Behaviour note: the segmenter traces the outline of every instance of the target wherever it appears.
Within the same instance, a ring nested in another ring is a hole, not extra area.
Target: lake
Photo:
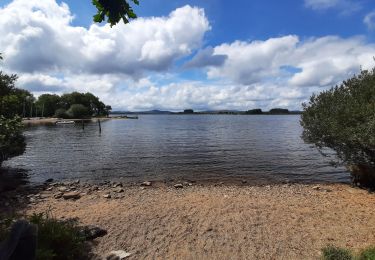
[[[301,137],[300,115],[254,115],[250,116],[240,115],[141,115],[138,120],[113,120],[103,121],[101,135],[96,123],[87,124],[83,131],[80,125],[64,125],[31,127],[26,129],[27,146],[25,154],[4,162],[4,166],[27,170],[31,182],[38,183],[50,178],[57,180],[79,179],[89,181],[118,180],[125,182],[188,180],[207,182],[233,182],[245,180],[249,183],[260,184],[291,182],[316,183],[321,182],[349,182],[349,174],[344,167],[333,167],[330,162],[332,158],[324,157],[312,146],[304,143]]]

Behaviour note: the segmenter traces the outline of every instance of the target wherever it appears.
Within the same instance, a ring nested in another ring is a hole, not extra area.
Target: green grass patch
[[[362,250],[357,254],[355,254],[351,251],[347,249],[334,246],[330,245],[322,249],[322,260],[375,260],[375,248],[374,246],[366,248]]]
[[[49,213],[45,213],[43,214],[34,214],[26,219],[31,223],[37,225],[38,229],[37,246],[36,256],[38,260],[63,260],[88,259],[88,249],[85,243],[85,238],[78,226],[78,222],[74,220],[64,221],[58,220]],[[10,218],[8,219],[2,219],[0,227],[0,241],[5,239],[9,233],[10,227],[15,220],[15,219]]]

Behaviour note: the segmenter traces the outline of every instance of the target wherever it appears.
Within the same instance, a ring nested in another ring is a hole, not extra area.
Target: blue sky
[[[334,6],[330,8],[324,8],[316,10],[307,7],[303,0],[298,0],[255,0],[251,1],[245,0],[240,0],[228,5],[228,1],[221,0],[187,1],[180,0],[176,1],[156,0],[141,1],[140,6],[134,6],[138,15],[143,17],[158,16],[165,16],[177,8],[186,5],[196,6],[204,8],[213,30],[206,36],[207,44],[215,45],[225,42],[229,42],[237,40],[267,39],[271,37],[294,34],[304,37],[316,37],[328,35],[339,35],[343,37],[347,37],[355,35],[365,35],[372,40],[375,33],[364,26],[363,19],[370,10],[375,10],[375,2],[370,0],[352,1],[360,6],[352,9],[346,7]],[[92,14],[96,11],[89,1],[81,1],[69,0],[64,2],[68,3],[76,17],[73,24],[83,26],[89,26],[92,21]]]
[[[0,48],[6,57],[1,69],[20,74],[19,85],[34,92],[36,96],[44,92],[59,93],[71,91],[90,91],[97,95],[117,109],[131,110],[162,109],[178,110],[190,107],[196,109],[241,109],[281,107],[300,109],[302,104],[311,94],[327,89],[359,71],[360,67],[369,68],[374,66],[372,58],[375,54],[375,2],[370,0],[331,0],[237,1],[231,4],[226,1],[215,0],[195,1],[171,1],[153,0],[143,1],[135,9],[140,19],[128,25],[121,24],[111,29],[107,24],[93,25],[92,18],[95,10],[90,1],[22,0],[0,2],[0,33],[7,36],[0,40]]]

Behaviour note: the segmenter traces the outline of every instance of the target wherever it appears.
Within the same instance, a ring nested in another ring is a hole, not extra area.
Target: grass
[[[349,250],[347,249],[342,248],[329,245],[329,246],[326,247],[322,249],[322,260],[375,260],[375,247],[369,247],[362,250],[357,254],[355,254]]]
[[[43,214],[34,214],[26,219],[30,222],[38,226],[38,236],[36,256],[38,260],[60,260],[64,259],[68,260],[73,259],[88,259],[88,251],[85,243],[85,238],[80,231],[76,221],[72,220],[68,221],[61,221],[56,219],[49,213],[45,213]],[[5,219],[1,222],[0,233],[0,241],[6,238],[9,228],[14,221],[14,219],[8,218],[10,219]]]

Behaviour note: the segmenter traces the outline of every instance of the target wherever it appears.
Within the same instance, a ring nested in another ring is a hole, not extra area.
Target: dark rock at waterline
[[[101,228],[96,226],[88,225],[90,226],[85,226],[80,230],[81,234],[85,237],[86,240],[93,240],[96,238],[105,236],[108,233],[107,230]]]
[[[50,179],[45,180],[45,183],[51,183],[55,180],[52,178],[48,178]]]

